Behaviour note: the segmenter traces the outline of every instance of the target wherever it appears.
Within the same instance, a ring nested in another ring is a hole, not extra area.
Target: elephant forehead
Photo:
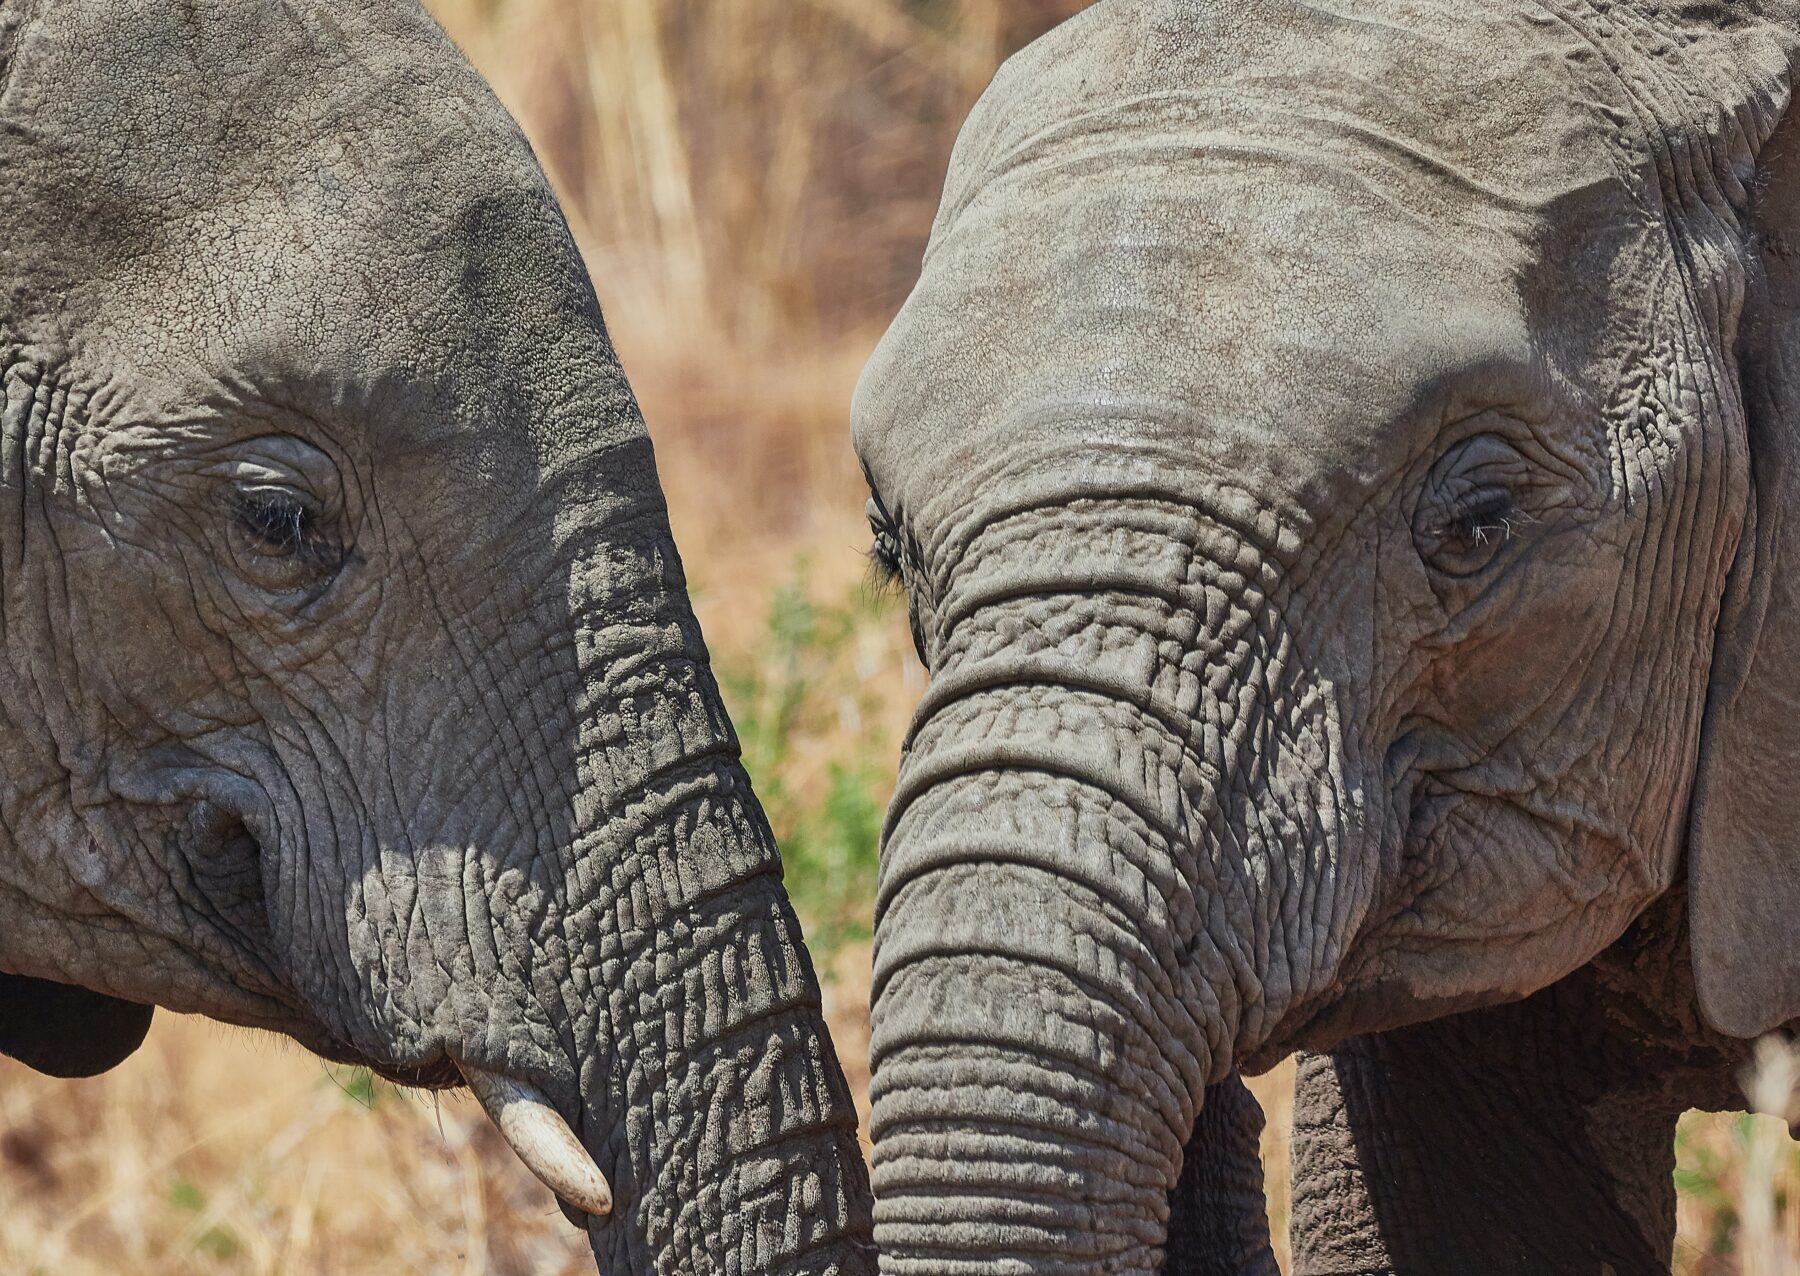
[[[46,5],[1,49],[0,155],[10,179],[0,193],[10,237],[0,256],[12,303],[0,325],[14,341],[83,353],[78,376],[114,380],[128,369],[147,414],[181,415],[218,385],[229,399],[268,399],[368,435],[371,445],[512,451],[527,465],[639,435],[579,255],[529,146],[480,78],[416,4],[400,0],[354,5],[245,0],[196,7],[99,1]],[[619,437],[592,437],[607,422]]]
[[[271,198],[291,202],[306,234],[322,235],[333,221],[368,221],[385,206],[408,205],[422,222],[453,220],[471,199],[496,186],[530,185],[539,180],[528,148],[479,78],[418,6],[386,0],[358,6],[247,0],[195,6],[96,2],[46,4],[9,38],[0,106],[9,179],[3,198],[18,214],[10,224],[45,248],[85,253],[96,267],[156,250],[164,236],[198,214],[243,208]],[[261,225],[249,217],[239,219],[240,235],[256,234]]]
[[[856,402],[857,445],[887,498],[918,512],[907,491],[953,503],[992,486],[996,470],[1069,464],[1087,474],[1096,459],[1133,450],[1170,459],[1167,481],[1210,469],[1279,503],[1353,502],[1412,461],[1449,414],[1513,408],[1536,416],[1554,408],[1547,396],[1580,383],[1601,328],[1631,322],[1609,299],[1654,227],[1614,141],[1615,124],[1574,88],[1578,38],[1505,8],[1448,22],[1449,6],[1369,5],[1350,18],[1318,5],[1221,6],[1113,0],[1006,69],[964,137],[918,287],[869,367]]]
[[[1291,169],[1266,179],[1221,171],[1215,180],[1173,190],[1167,181],[1130,182],[1105,173],[1056,197],[973,208],[935,247],[923,279],[868,367],[856,401],[856,444],[886,496],[917,512],[909,493],[955,501],[991,485],[997,469],[1074,465],[1133,450],[1167,457],[1166,483],[1224,475],[1275,503],[1355,500],[1410,463],[1447,418],[1495,408],[1541,413],[1551,335],[1535,322],[1528,240],[1499,229],[1453,235],[1333,179],[1302,181]]]
[[[1377,165],[1396,153],[1414,165],[1457,170],[1478,187],[1541,202],[1566,183],[1571,161],[1567,144],[1601,138],[1618,122],[1595,110],[1596,101],[1625,96],[1588,30],[1527,0],[1422,3],[1417,0],[1359,0],[1355,4],[1292,0],[1111,0],[1093,7],[1009,61],[978,105],[959,141],[940,224],[954,219],[962,202],[1014,167],[1049,152],[1131,143],[1163,131],[1178,136],[1196,123],[1215,129],[1245,120],[1271,138],[1288,129],[1309,133],[1312,150],[1338,148]]]

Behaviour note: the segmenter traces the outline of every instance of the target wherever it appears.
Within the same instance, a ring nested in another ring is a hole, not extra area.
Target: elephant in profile
[[[883,1273],[1270,1271],[1254,1142],[1260,1118],[1236,1078],[1304,1049],[1295,1154],[1294,1270],[1305,1273],[1630,1273],[1667,1271],[1673,1234],[1672,1133],[1683,1107],[1739,1108],[1734,1074],[1758,1035],[1800,1019],[1800,401],[1800,5],[1687,0],[1101,0],[1004,66],[962,132],[918,285],[865,370],[853,413],[879,563],[903,584],[929,686],[909,732],[885,834],[876,919],[872,1060],[875,1232]]]
[[[689,603],[647,436],[575,245],[531,150],[504,109],[414,0],[229,0],[201,5],[92,0],[0,1],[0,941],[0,1051],[59,1076],[96,1073],[131,1053],[157,1005],[284,1033],[318,1053],[412,1085],[471,1084],[514,1148],[564,1199],[608,1273],[870,1273],[867,1178],[816,982]]]

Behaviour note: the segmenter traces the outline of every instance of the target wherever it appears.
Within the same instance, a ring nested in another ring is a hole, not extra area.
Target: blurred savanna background
[[[839,1050],[859,1095],[866,1080],[868,933],[878,833],[907,716],[923,685],[898,602],[868,585],[863,482],[847,442],[848,404],[858,370],[912,282],[958,124],[1003,57],[1086,4],[1086,0],[426,0],[524,126],[560,194],[593,273],[619,350],[645,408],[697,606],[822,973]],[[0,1065],[0,1272],[163,1276],[178,1273],[417,1273],[509,1276],[593,1271],[586,1246],[467,1099],[410,1094],[271,1038],[162,1013],[145,1048],[111,1075],[62,1083]],[[1800,1208],[1800,1163],[1777,1118],[1689,1116],[1679,1140],[1681,1208],[1677,1271],[1691,1275],[1800,1273],[1791,1240]],[[1289,1069],[1254,1083],[1270,1119],[1265,1143],[1271,1215],[1283,1261]]]

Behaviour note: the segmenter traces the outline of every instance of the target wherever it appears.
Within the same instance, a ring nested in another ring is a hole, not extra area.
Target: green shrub
[[[721,684],[740,738],[744,761],[779,842],[787,887],[823,969],[842,944],[868,937],[877,870],[878,843],[895,762],[882,727],[883,696],[875,674],[858,652],[889,650],[896,620],[896,600],[868,588],[853,588],[834,601],[818,601],[809,592],[803,560],[788,583],[774,592],[755,649],[731,654],[718,662]]]

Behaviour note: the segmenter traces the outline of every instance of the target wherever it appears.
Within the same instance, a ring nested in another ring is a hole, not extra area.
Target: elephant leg
[[[1260,1155],[1260,1138],[1264,1122],[1260,1106],[1236,1073],[1206,1091],[1204,1104],[1185,1149],[1182,1173],[1169,1198],[1170,1219],[1166,1247],[1165,1276],[1277,1276],[1278,1271],[1270,1245]]]
[[[1562,996],[1553,989],[1520,1003],[1351,1040],[1328,1055],[1305,1055],[1298,1070],[1293,1148],[1294,1206],[1291,1236],[1296,1276],[1436,1276],[1448,1272],[1479,1272],[1487,1276],[1635,1276],[1669,1271],[1675,1224],[1673,1134],[1681,1106],[1653,1088],[1620,1081],[1620,1044],[1587,998]]]

